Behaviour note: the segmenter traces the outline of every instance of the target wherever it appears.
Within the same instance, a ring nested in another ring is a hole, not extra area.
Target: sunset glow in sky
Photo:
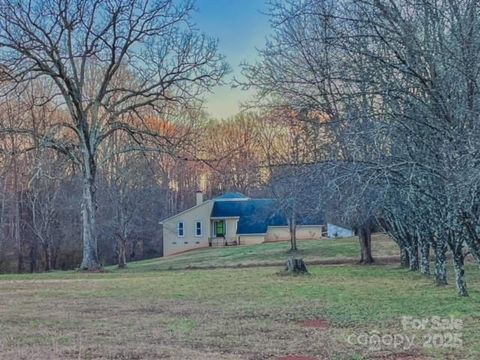
[[[265,38],[269,31],[269,25],[267,16],[261,13],[267,10],[266,0],[197,0],[197,11],[194,15],[194,19],[199,29],[209,35],[219,39],[219,51],[225,56],[232,69],[232,73],[226,78],[227,82],[240,74],[240,64],[244,61],[253,62],[256,58],[256,48],[262,48],[265,43]],[[219,118],[231,117],[240,111],[240,102],[248,100],[250,94],[239,89],[231,89],[230,85],[215,88],[214,93],[207,96],[206,110],[213,116]]]

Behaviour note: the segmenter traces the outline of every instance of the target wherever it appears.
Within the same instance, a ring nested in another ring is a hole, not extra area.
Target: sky
[[[219,40],[219,52],[224,55],[232,70],[226,80],[230,81],[234,76],[240,77],[240,64],[245,61],[254,62],[257,57],[256,49],[264,46],[266,36],[269,32],[269,25],[267,16],[261,13],[267,10],[266,0],[197,0],[196,5],[198,11],[193,15],[193,19],[201,31]],[[208,94],[206,98],[206,111],[215,118],[229,118],[240,111],[240,103],[248,100],[252,93],[233,88],[229,85],[214,88],[212,95]]]

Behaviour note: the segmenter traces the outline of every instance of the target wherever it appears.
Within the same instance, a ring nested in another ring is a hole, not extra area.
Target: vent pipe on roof
[[[203,194],[201,190],[197,190],[196,193],[196,205],[199,205],[203,203]]]

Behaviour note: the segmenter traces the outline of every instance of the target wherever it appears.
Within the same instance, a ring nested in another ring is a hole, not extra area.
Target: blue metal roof
[[[229,192],[215,198],[213,199],[216,200],[226,200],[233,199],[231,200],[240,199],[248,199],[248,197],[243,194],[239,192]]]

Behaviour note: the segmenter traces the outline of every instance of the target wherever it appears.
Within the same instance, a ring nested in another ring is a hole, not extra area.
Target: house
[[[277,201],[273,199],[252,199],[240,193],[231,192],[204,202],[202,192],[197,192],[195,206],[162,221],[163,229],[164,256],[170,255],[194,249],[215,246],[257,244],[266,242],[291,240],[287,220],[278,210]],[[322,232],[322,225],[312,221],[300,220],[297,226],[297,239],[301,240],[308,239],[320,239]]]
[[[354,232],[352,229],[329,223],[327,223],[327,236],[330,238],[335,238],[350,237],[354,236]]]

